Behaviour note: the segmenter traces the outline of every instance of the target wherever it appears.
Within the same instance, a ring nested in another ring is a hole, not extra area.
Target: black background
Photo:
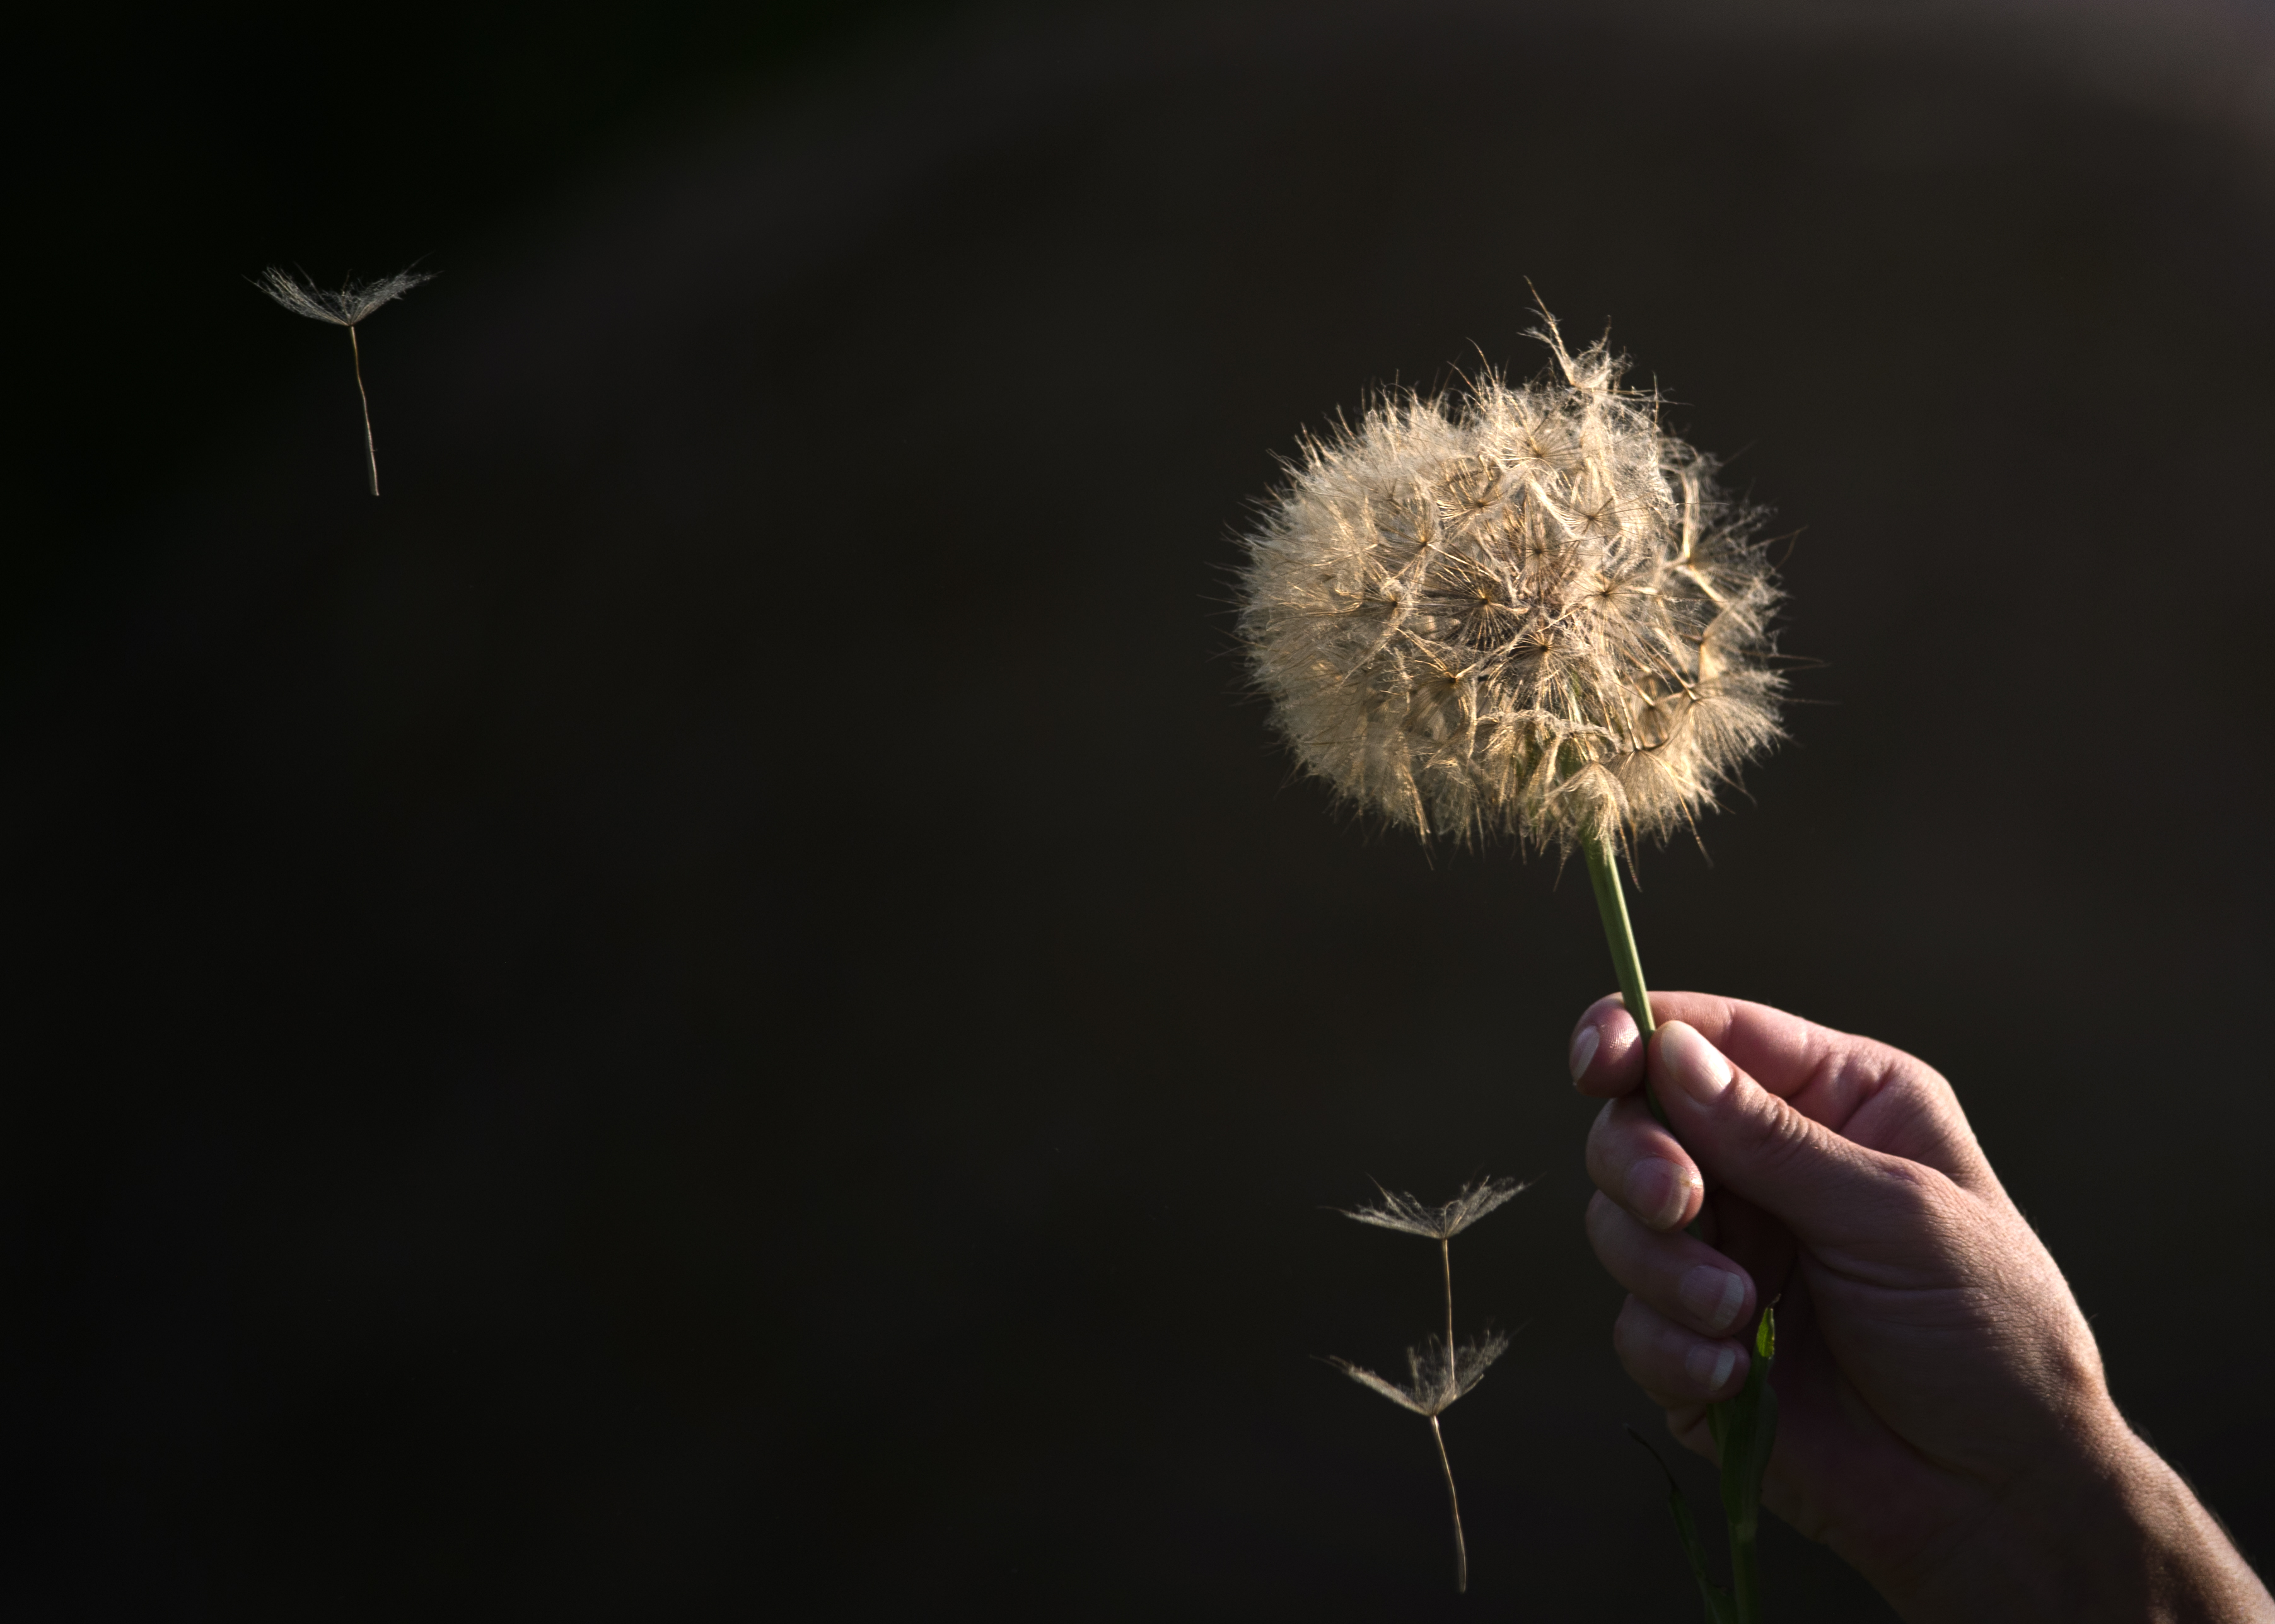
[[[1295,434],[1380,382],[1534,361],[1524,278],[1581,334],[1608,320],[1683,432],[1779,512],[1804,706],[1706,845],[1648,855],[1634,904],[1653,980],[1756,997],[1909,1047],[1942,1067],[2093,1318],[2120,1400],[2264,1561],[2275,1557],[2265,1262],[2265,617],[2275,270],[2275,43],[2265,9],[1409,6],[988,11],[915,6],[149,19],[92,11],[19,62],[34,254],[17,268],[8,688],[4,1612],[11,1618],[245,1618],[864,1616],[986,1605],[1010,1616],[1693,1617],[1655,1475],[1620,1428],[1658,1429],[1607,1349],[1618,1295],[1587,1257],[1568,1029],[1610,978],[1583,882],[1505,852],[1431,851],[1339,821],[1274,750],[1228,645],[1230,539]],[[1394,1363],[1432,1313],[1427,1251],[1331,1216],[1381,1181],[1436,1198],[1480,1172],[1539,1181],[1455,1249],[1461,1317],[1517,1333],[1510,1356],[1446,1424],[1471,1529],[1474,1591],[1459,1604],[1426,1431],[1316,1361]],[[345,343],[243,284],[264,263],[378,274],[417,256],[440,276],[364,329],[385,498],[367,498]],[[1838,1562],[1777,1528],[1765,1558],[1780,1617],[1888,1617]]]

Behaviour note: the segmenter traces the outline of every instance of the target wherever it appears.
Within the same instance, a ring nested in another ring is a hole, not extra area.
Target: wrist
[[[2075,1624],[2275,1624],[2275,1604],[2218,1522],[2171,1467],[2132,1431],[2112,1404],[2076,1418],[2060,1446],[2045,1449],[2020,1475],[1986,1492],[1932,1556],[1888,1594],[1904,1618],[1919,1621],[2060,1620]]]

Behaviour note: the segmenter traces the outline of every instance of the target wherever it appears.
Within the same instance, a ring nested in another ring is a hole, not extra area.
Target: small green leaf
[[[1699,1593],[1707,1624],[1740,1624],[1734,1599],[1726,1589],[1714,1583],[1709,1575],[1703,1547],[1692,1514],[1674,1477],[1657,1451],[1630,1427],[1628,1434],[1649,1453],[1666,1477],[1668,1489],[1668,1507]]]

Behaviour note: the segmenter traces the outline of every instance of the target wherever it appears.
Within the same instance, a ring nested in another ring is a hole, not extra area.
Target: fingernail
[[[1685,1091],[1700,1103],[1713,1103],[1731,1082],[1734,1073],[1727,1061],[1693,1028],[1682,1022],[1670,1022],[1660,1029],[1659,1054],[1662,1068]]]
[[[1743,1301],[1745,1291],[1743,1277],[1734,1272],[1703,1264],[1688,1270],[1678,1286],[1678,1298],[1709,1330],[1719,1333],[1734,1322]]]
[[[1718,1393],[1727,1380],[1737,1356],[1737,1349],[1728,1342],[1697,1346],[1686,1356],[1686,1370],[1704,1393]]]
[[[1663,1159],[1645,1158],[1632,1164],[1624,1180],[1628,1208],[1651,1227],[1663,1230],[1672,1226],[1687,1208],[1690,1190],[1700,1182],[1695,1172]]]
[[[1596,1024],[1591,1020],[1576,1033],[1571,1043],[1568,1058],[1571,1078],[1576,1084],[1584,1074],[1598,1052],[1600,1042],[1600,1034]]]

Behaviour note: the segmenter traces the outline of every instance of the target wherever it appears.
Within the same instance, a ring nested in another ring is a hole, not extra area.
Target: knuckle
[[[1631,1375],[1636,1373],[1632,1361],[1651,1341],[1642,1322],[1643,1306],[1636,1296],[1629,1295],[1614,1323],[1612,1340],[1614,1351]]]
[[[1755,1108],[1740,1113],[1731,1129],[1732,1145],[1749,1165],[1772,1175],[1810,1151],[1816,1132],[1808,1120],[1790,1106],[1764,1091],[1756,1091]]]
[[[1599,1188],[1607,1184],[1613,1163],[1613,1154],[1607,1112],[1599,1117],[1588,1135],[1584,1146],[1583,1163],[1591,1179]]]
[[[1890,1208],[1889,1218],[1906,1226],[1907,1231],[1945,1240],[1946,1243],[1970,1247],[1980,1227],[1980,1216],[1968,1194],[1939,1171],[1908,1159],[1884,1156],[1879,1167],[1882,1198]]]
[[[1604,1252],[1613,1214],[1618,1211],[1616,1204],[1600,1189],[1592,1193],[1583,1217],[1584,1230],[1599,1258]]]

